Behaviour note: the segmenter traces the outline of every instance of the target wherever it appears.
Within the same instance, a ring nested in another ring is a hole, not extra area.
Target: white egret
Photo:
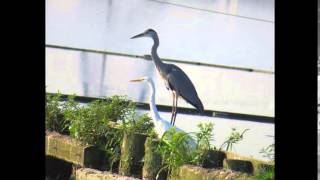
[[[151,114],[152,120],[154,124],[156,132],[159,138],[160,139],[167,130],[171,127],[172,127],[170,123],[166,120],[161,118],[157,109],[155,102],[155,86],[153,80],[150,78],[145,76],[145,77],[140,78],[132,80],[130,81],[133,82],[144,82],[148,83],[149,87],[151,91],[150,96],[149,103]]]

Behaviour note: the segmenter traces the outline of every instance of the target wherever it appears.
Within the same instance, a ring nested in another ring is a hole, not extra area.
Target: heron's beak
[[[143,78],[140,78],[136,79],[130,80],[130,82],[140,82],[144,80]]]
[[[136,35],[130,38],[133,39],[141,37],[144,37],[144,33],[143,33]]]

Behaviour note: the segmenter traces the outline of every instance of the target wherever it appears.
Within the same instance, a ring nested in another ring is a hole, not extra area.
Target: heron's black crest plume
[[[146,32],[151,32],[158,33],[156,31],[150,28],[145,31]]]

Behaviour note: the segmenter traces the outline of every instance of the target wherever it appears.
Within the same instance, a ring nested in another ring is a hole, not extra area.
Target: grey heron
[[[142,33],[135,36],[131,37],[131,39],[143,37],[148,37],[153,39],[153,45],[151,51],[151,56],[154,63],[161,77],[165,82],[166,88],[172,90],[173,102],[171,124],[174,125],[176,117],[177,109],[178,98],[181,97],[187,102],[192,105],[201,113],[205,110],[202,103],[193,84],[189,78],[184,71],[177,66],[173,64],[167,64],[162,62],[157,53],[157,49],[159,45],[159,39],[157,33],[152,29],[148,29]]]
[[[151,113],[152,120],[154,124],[156,132],[160,140],[163,135],[171,126],[171,124],[169,124],[169,122],[164,119],[161,118],[157,109],[155,102],[155,87],[154,83],[152,79],[148,77],[144,77],[136,79],[130,81],[133,82],[147,82],[151,91],[149,102],[150,109]]]

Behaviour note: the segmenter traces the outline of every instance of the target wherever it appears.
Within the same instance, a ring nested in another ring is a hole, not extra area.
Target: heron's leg
[[[173,100],[172,113],[170,125],[171,124],[173,123],[174,111],[175,98],[175,94],[172,90]]]
[[[178,99],[178,95],[175,95],[175,108],[174,113],[173,126],[175,123],[175,121],[177,113],[177,105]]]

